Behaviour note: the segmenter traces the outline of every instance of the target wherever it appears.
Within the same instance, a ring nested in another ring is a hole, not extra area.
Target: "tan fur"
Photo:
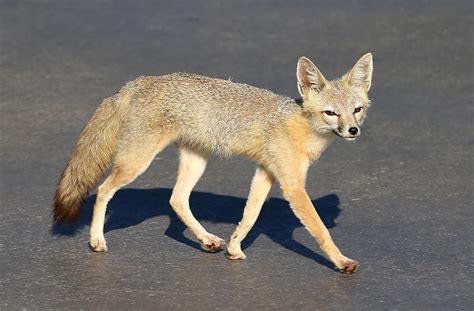
[[[241,248],[241,243],[253,226],[255,224],[264,202],[271,188],[273,181],[273,176],[262,167],[258,167],[257,169],[251,185],[251,189],[249,195],[244,211],[243,217],[231,237],[226,254],[229,259],[245,259],[246,257]]]
[[[207,232],[192,215],[189,205],[189,195],[205,169],[209,154],[214,153],[225,156],[242,155],[255,161],[258,165],[242,220],[231,237],[226,254],[231,259],[245,259],[240,245],[254,224],[274,180],[278,181],[285,197],[299,219],[320,244],[321,248],[343,273],[353,273],[359,264],[341,254],[314,208],[305,190],[306,175],[310,163],[319,157],[333,139],[338,136],[351,140],[360,135],[360,128],[369,104],[367,93],[371,85],[372,69],[372,56],[366,53],[346,75],[334,81],[328,81],[311,61],[304,57],[300,58],[297,68],[298,88],[303,98],[303,104],[269,91],[242,84],[190,74],[178,73],[157,77],[141,77],[127,84],[120,92],[104,101],[82,133],[75,150],[60,180],[54,204],[54,221],[74,220],[84,199],[114,158],[111,174],[98,189],[91,228],[90,247],[95,251],[107,250],[103,229],[107,204],[117,190],[132,181],[146,169],[156,154],[172,142],[179,147],[181,157],[178,176],[170,201],[171,205],[179,217],[193,233],[205,249],[214,252],[222,247],[224,240]]]
[[[53,219],[55,223],[66,221],[71,222],[75,220],[78,216],[79,210],[89,192],[96,184],[98,180],[109,166],[116,149],[122,121],[128,109],[128,93],[124,91],[104,100],[102,104],[88,123],[77,142],[75,149],[68,164],[62,173],[55,196],[53,208]]]

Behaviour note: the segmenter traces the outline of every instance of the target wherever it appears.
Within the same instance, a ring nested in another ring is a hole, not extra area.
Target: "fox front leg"
[[[333,241],[330,234],[315,209],[309,197],[303,187],[289,187],[284,184],[282,186],[283,193],[285,197],[289,202],[295,214],[313,237],[318,241],[321,248],[340,271],[345,274],[353,274],[358,268],[360,264],[356,261],[344,256]]]
[[[273,178],[264,168],[258,167],[252,181],[250,192],[244,211],[243,217],[233,234],[227,247],[226,255],[228,259],[245,259],[246,257],[241,248],[241,243],[245,238],[255,223],[265,200],[272,186]]]
[[[292,209],[301,222],[309,232],[318,242],[320,247],[329,258],[340,271],[345,274],[352,274],[360,267],[358,262],[344,256],[333,241],[329,232],[318,214],[305,190],[305,184],[307,172],[309,165],[309,160],[303,157],[299,157],[293,154],[289,157],[293,161],[280,161],[280,165],[276,166],[274,170],[273,174],[279,182],[284,197],[289,202]],[[287,165],[281,165],[282,163]]]

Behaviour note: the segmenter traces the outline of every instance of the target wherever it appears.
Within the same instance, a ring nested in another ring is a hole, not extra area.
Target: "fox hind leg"
[[[114,165],[111,173],[99,187],[93,213],[93,217],[90,232],[90,239],[89,244],[92,251],[99,252],[105,252],[107,249],[106,242],[103,231],[106,211],[108,203],[116,192],[122,187],[130,183],[142,173],[150,164],[155,155],[165,147],[170,142],[166,136],[159,139],[150,136],[148,137],[135,138],[130,144],[121,144],[126,147],[118,150],[115,158]]]
[[[225,244],[224,240],[207,232],[195,218],[190,210],[189,199],[192,190],[202,175],[206,167],[208,156],[206,153],[193,150],[187,147],[180,146],[180,160],[178,176],[171,196],[170,203],[180,220],[188,227],[201,243],[202,248],[211,252],[216,252]]]

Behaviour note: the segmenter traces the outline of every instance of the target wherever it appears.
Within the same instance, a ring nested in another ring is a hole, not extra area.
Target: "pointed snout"
[[[357,126],[349,126],[351,127],[342,128],[338,128],[336,134],[341,137],[346,139],[347,140],[353,140],[360,136],[361,135],[361,131],[359,127]]]
[[[351,113],[344,113],[346,114],[341,114],[341,115],[339,119],[339,125],[337,129],[338,135],[344,138],[349,140],[353,140],[359,136],[360,136],[361,132],[361,130],[357,119],[355,115]]]

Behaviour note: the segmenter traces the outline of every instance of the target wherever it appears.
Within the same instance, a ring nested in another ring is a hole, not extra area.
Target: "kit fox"
[[[112,166],[111,173],[98,188],[90,232],[90,246],[93,251],[102,252],[107,250],[103,230],[107,204],[117,190],[131,182],[147,168],[155,155],[173,142],[180,150],[180,163],[176,184],[171,195],[170,204],[180,219],[193,233],[205,249],[211,252],[218,251],[224,244],[224,240],[206,231],[191,213],[188,200],[193,188],[203,173],[210,153],[215,153],[223,156],[242,155],[255,161],[257,166],[242,219],[229,241],[226,254],[229,259],[245,259],[240,245],[254,224],[274,180],[279,183],[283,195],[301,222],[318,242],[321,248],[340,271],[347,274],[355,272],[360,264],[341,253],[317,213],[305,189],[305,180],[309,164],[318,158],[332,140],[338,136],[352,141],[359,136],[370,102],[367,94],[370,88],[373,68],[372,55],[368,53],[361,57],[350,71],[338,79],[329,82],[308,58],[302,56],[297,62],[297,86],[302,102],[247,85],[193,74],[177,73],[161,76],[143,76],[128,83],[115,94],[103,101],[81,134],[70,160],[60,178],[53,205],[54,223],[75,221],[89,192],[108,168]]]

